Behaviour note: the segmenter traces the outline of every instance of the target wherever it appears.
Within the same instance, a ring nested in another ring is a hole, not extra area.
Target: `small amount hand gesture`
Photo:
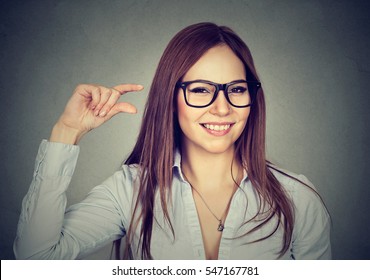
[[[68,144],[77,144],[84,135],[91,130],[98,127],[110,119],[115,115],[121,112],[130,113],[135,113],[137,112],[136,108],[132,104],[124,102],[117,102],[120,96],[128,92],[142,90],[143,86],[135,84],[123,84],[110,88],[98,85],[86,84],[77,86],[66,106],[64,111],[55,125],[52,132],[50,139],[51,142],[60,142]]]

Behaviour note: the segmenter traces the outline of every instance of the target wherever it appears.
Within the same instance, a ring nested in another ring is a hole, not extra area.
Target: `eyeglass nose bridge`
[[[222,90],[226,100],[229,103],[227,104],[233,106],[233,105],[230,100],[228,95],[227,90],[228,84],[214,84],[215,88],[216,86],[216,90],[215,92],[212,100],[210,104],[212,104],[217,98],[220,91],[221,90]]]

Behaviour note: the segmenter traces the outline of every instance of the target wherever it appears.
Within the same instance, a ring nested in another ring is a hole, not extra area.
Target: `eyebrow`
[[[227,84],[235,82],[239,82],[244,81],[242,82],[246,82],[249,80],[243,79],[238,79],[230,81],[226,83],[219,83],[212,81],[204,79],[194,79],[196,80],[182,81],[182,83],[187,82],[209,82],[215,84]]]

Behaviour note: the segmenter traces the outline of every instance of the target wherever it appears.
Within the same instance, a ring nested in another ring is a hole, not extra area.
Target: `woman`
[[[33,180],[29,191],[24,200],[14,247],[16,258],[40,258],[69,259],[80,258],[106,244],[126,236],[127,244],[124,257],[140,259],[326,259],[331,257],[329,236],[330,228],[329,216],[320,198],[305,177],[282,171],[265,160],[265,107],[264,96],[249,49],[231,29],[210,23],[200,23],[188,27],[178,33],[168,45],[159,63],[149,94],[137,143],[120,171],[92,190],[84,201],[65,210],[66,200],[65,193],[75,166],[79,150],[77,144],[87,132],[101,125],[119,112],[133,113],[137,111],[132,104],[117,102],[119,96],[129,91],[142,91],[142,85],[124,84],[111,88],[95,85],[81,85],[77,87],[60,118],[53,128],[49,141],[43,140],[40,146]]]

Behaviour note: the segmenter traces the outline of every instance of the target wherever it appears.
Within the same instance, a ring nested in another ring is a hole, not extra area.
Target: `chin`
[[[207,145],[202,147],[204,151],[213,154],[222,154],[227,152],[234,151],[234,145]]]

